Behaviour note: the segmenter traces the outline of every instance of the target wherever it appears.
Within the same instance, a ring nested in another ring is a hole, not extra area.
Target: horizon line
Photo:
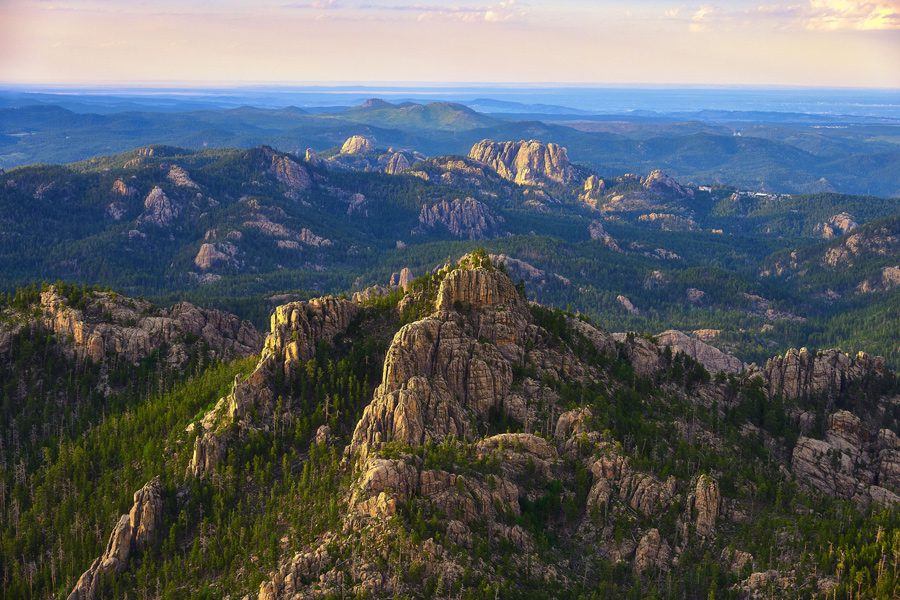
[[[436,90],[457,87],[476,89],[609,89],[705,89],[792,90],[879,91],[900,93],[900,87],[791,84],[767,83],[762,84],[669,82],[663,83],[633,82],[542,82],[426,81],[240,81],[160,80],[133,81],[37,82],[7,81],[0,80],[0,88],[20,88],[39,90],[68,89],[116,89],[125,91],[146,89],[161,90],[192,89],[196,90],[274,88],[287,89],[308,89],[319,88],[342,89],[367,89],[375,87],[393,87],[403,90],[417,87]]]

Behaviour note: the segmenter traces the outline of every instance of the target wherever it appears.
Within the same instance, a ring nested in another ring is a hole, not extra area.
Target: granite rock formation
[[[469,153],[469,157],[490,167],[502,177],[517,184],[537,186],[548,184],[569,185],[575,178],[575,172],[568,159],[566,149],[554,143],[545,144],[534,140],[514,142],[496,142],[489,140],[483,140],[473,145]]]
[[[68,600],[96,600],[99,583],[105,575],[118,573],[126,569],[133,557],[152,545],[162,530],[162,488],[159,478],[155,478],[134,494],[134,502],[130,512],[122,515],[111,534],[104,554],[94,560],[89,569],[82,574],[74,588],[68,596]]]
[[[419,215],[419,222],[424,228],[433,229],[439,226],[444,228],[455,237],[469,240],[487,239],[502,234],[501,228],[504,221],[502,216],[494,214],[487,205],[471,197],[463,199],[445,200],[431,206],[423,205]]]

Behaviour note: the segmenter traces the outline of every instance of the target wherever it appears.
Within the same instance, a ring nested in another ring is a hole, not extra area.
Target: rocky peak
[[[527,185],[543,185],[548,183],[569,184],[574,180],[575,172],[569,161],[565,148],[553,143],[545,144],[536,140],[496,142],[489,140],[483,140],[473,145],[468,155],[471,158],[487,165],[496,171],[503,178],[518,184]]]
[[[104,575],[122,572],[127,566],[132,555],[148,548],[157,538],[162,527],[162,518],[163,508],[161,483],[157,476],[134,494],[133,506],[128,513],[122,515],[111,534],[105,551],[102,556],[94,560],[89,569],[82,574],[67,600],[96,600],[100,582]]]
[[[361,135],[353,135],[346,140],[341,147],[340,154],[347,155],[364,154],[375,150],[375,145],[372,139]]]
[[[440,312],[452,310],[459,306],[475,309],[505,307],[520,309],[524,306],[524,301],[509,278],[490,263],[490,259],[476,254],[468,254],[460,260],[458,268],[454,269],[443,279],[437,295],[436,310]]]
[[[316,166],[321,165],[322,161],[317,152],[312,148],[306,148],[304,158],[305,162],[311,165]]]
[[[339,333],[346,330],[358,313],[358,307],[355,303],[331,296],[290,303],[277,307],[270,318],[270,332],[265,341],[262,358],[273,356],[280,361],[285,372],[289,372],[299,364],[313,357],[319,342],[331,343]]]
[[[404,444],[419,445],[429,439],[439,441],[451,435],[458,439],[471,440],[477,432],[477,423],[486,421],[494,411],[513,415],[524,422],[533,420],[534,409],[527,398],[511,391],[513,365],[533,364],[536,372],[555,377],[584,378],[587,369],[564,348],[559,350],[547,347],[547,333],[534,325],[526,303],[506,274],[493,266],[485,254],[473,253],[462,258],[457,265],[438,273],[442,278],[435,300],[435,313],[403,327],[394,337],[386,357],[381,384],[356,427],[350,450],[362,461],[383,443],[395,440]],[[583,327],[592,331],[581,333],[603,353],[613,345],[607,336],[584,322]],[[541,385],[535,382],[534,396],[541,396]]]

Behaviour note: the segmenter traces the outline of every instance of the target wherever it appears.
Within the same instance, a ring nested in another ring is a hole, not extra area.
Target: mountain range
[[[890,124],[840,123],[840,130],[799,122],[676,121],[647,116],[616,120],[550,110],[527,122],[507,103],[487,115],[455,102],[387,102],[373,98],[358,106],[79,113],[55,105],[0,108],[0,269],[0,582],[8,598],[222,598],[268,600],[311,598],[896,598],[900,592],[900,346],[900,217]]]

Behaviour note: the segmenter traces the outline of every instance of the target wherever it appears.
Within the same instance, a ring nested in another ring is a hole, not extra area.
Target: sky
[[[266,83],[290,84],[387,82],[404,83],[428,82],[701,85],[747,85],[900,88],[900,0],[788,0],[784,2],[737,0],[722,2],[563,0],[541,2],[522,0],[462,0],[453,3],[427,0],[0,0],[0,82],[25,84],[202,85]]]

